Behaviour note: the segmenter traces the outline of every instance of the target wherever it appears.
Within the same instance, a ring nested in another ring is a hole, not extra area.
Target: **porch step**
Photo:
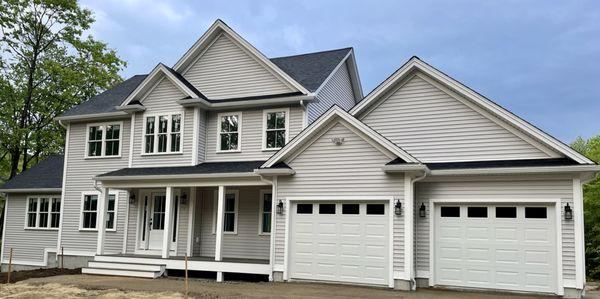
[[[163,275],[165,271],[165,265],[143,264],[137,264],[133,263],[110,261],[112,262],[102,261],[88,261],[88,267],[82,269],[83,274],[101,275],[120,276],[146,278],[150,278],[152,279],[157,278]]]

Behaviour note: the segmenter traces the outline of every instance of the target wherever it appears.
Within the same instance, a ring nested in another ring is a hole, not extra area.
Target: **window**
[[[359,214],[360,208],[359,204],[342,204],[342,214]]]
[[[313,212],[313,205],[311,204],[297,204],[297,214],[312,214]]]
[[[272,193],[270,192],[262,191],[260,197],[259,230],[259,234],[269,234],[271,231],[272,204]]]
[[[334,204],[319,204],[319,214],[335,214],[336,212],[336,205]]]
[[[55,197],[47,196],[45,197],[29,197],[27,203],[26,228],[53,229],[58,228],[60,224],[60,197]]]
[[[383,204],[366,204],[367,208],[366,211],[367,215],[384,215],[385,213],[385,205]]]
[[[442,206],[441,209],[441,217],[460,217],[460,207],[456,207]]]
[[[263,114],[263,150],[274,150],[282,148],[286,144],[288,140],[289,114],[289,109],[281,109],[277,110],[265,110]]]
[[[81,214],[81,229],[86,230],[97,230],[97,225],[98,199],[99,195],[97,194],[84,194],[83,198]],[[116,230],[116,194],[109,194],[108,199],[106,214],[106,220],[105,225],[108,230]]]
[[[496,214],[496,218],[516,218],[517,213],[516,208],[517,207],[497,207],[495,208]]]
[[[146,116],[144,126],[144,154],[158,154],[181,153],[181,138],[183,121],[182,120],[182,114],[170,114],[164,115]]]
[[[222,114],[218,114],[218,130],[217,151],[222,152],[235,152],[241,150],[240,142],[241,138],[241,125],[242,121],[241,116],[241,112],[236,113]]]
[[[467,212],[467,217],[472,218],[487,218],[487,207],[468,207]]]
[[[543,218],[547,218],[547,211],[546,207],[525,207],[525,218],[537,218],[539,219]]]
[[[224,200],[223,223],[223,229],[224,233],[231,234],[237,234],[237,224],[238,202],[238,191],[233,191],[229,190],[231,191],[226,191]],[[219,192],[215,191],[214,212],[213,233],[216,233],[216,225],[218,213],[218,193]]]
[[[120,144],[122,123],[104,123],[100,124],[90,124],[87,128],[87,144],[86,157],[96,157],[94,158],[103,157],[112,157],[120,155]]]

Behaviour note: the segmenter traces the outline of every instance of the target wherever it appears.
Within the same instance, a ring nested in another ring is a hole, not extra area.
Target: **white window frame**
[[[233,235],[237,235],[238,224],[239,216],[239,190],[226,190],[224,196],[226,197],[227,194],[234,194],[235,198],[234,221],[234,231],[230,232],[223,230],[223,234]],[[212,227],[213,229],[213,234],[216,234],[216,227],[218,208],[218,190],[215,190],[215,193],[213,209],[214,210],[213,215]],[[223,223],[224,226],[224,220]]]
[[[216,121],[217,121],[217,130],[216,135],[217,139],[216,146],[216,153],[238,153],[242,151],[242,144],[243,118],[242,111],[236,112],[230,112],[218,113]],[[238,148],[234,150],[221,150],[221,117],[226,116],[232,116],[235,115],[238,117]]]
[[[267,109],[263,110],[262,133],[262,151],[276,151],[281,149],[282,147],[271,148],[267,148],[267,141],[266,143],[267,135],[267,116],[269,113],[284,112],[285,114],[285,144],[287,145],[289,141],[289,132],[290,108],[280,108],[276,109]]]
[[[59,230],[59,227],[51,227],[52,205],[52,199],[56,199],[61,200],[61,207],[62,203],[61,196],[53,195],[37,195],[33,196],[26,196],[25,214],[24,229],[27,230]],[[47,227],[40,227],[40,206],[41,198],[46,198],[49,200],[48,209],[48,218]],[[37,204],[36,211],[31,211],[37,215],[36,216],[35,226],[29,226],[29,203],[30,199],[36,199]],[[62,216],[59,209],[59,217],[63,217]]]
[[[80,209],[79,218],[79,231],[92,231],[94,232],[98,230],[98,205],[95,213],[97,214],[96,219],[96,224],[95,228],[83,228],[83,212],[85,196],[88,195],[94,195],[98,196],[98,204],[100,199],[101,193],[98,191],[90,191],[88,192],[82,192],[81,195]],[[118,221],[118,216],[119,192],[115,191],[109,191],[109,196],[113,195],[115,199],[114,210],[114,219],[115,219],[113,228],[106,228],[105,231],[116,232]],[[107,220],[106,216],[104,220]],[[109,211],[104,211],[107,213]],[[108,208],[108,203],[107,206]]]
[[[185,110],[180,111],[167,113],[147,113],[142,115],[142,122],[143,122],[141,138],[141,156],[166,155],[178,155],[183,154],[184,137],[185,123]],[[167,152],[158,152],[158,135],[159,117],[161,116],[165,116],[168,118],[167,125]],[[179,151],[171,151],[172,117],[175,115],[180,115],[180,144]],[[146,154],[145,149],[145,145],[147,121],[148,117],[154,117],[155,121],[155,129],[153,134],[154,138],[153,151]]]
[[[85,136],[85,150],[84,155],[85,159],[92,159],[115,158],[120,158],[122,153],[123,141],[123,121],[115,121],[113,122],[90,123],[86,125]],[[105,150],[106,152],[106,134],[107,132],[106,127],[109,125],[120,125],[119,136],[119,147],[117,155],[106,155]],[[102,146],[101,155],[99,156],[89,156],[89,131],[90,127],[94,127],[97,126],[104,126],[104,129],[102,133],[102,137],[101,142]]]
[[[271,235],[271,233],[273,229],[273,227],[271,227],[271,232],[263,232],[262,227],[263,229],[263,221],[264,207],[263,203],[264,195],[267,194],[271,194],[271,199],[273,203],[274,198],[273,197],[272,190],[268,189],[262,189],[261,191],[260,189],[259,207],[259,211],[258,218],[259,216],[258,224],[259,222],[258,229],[258,235],[263,235],[267,236]],[[274,216],[273,210],[272,209],[271,212],[271,220]],[[272,203],[270,207],[273,207]]]

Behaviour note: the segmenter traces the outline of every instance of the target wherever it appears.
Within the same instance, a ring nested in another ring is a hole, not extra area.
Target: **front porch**
[[[271,196],[273,189],[272,184],[256,175],[242,178],[221,179],[205,179],[168,181],[164,179],[156,180],[133,181],[125,179],[116,181],[107,180],[102,182],[103,191],[98,201],[99,223],[106,221],[101,218],[107,209],[108,196],[109,190],[120,189],[129,192],[129,200],[125,214],[124,236],[122,250],[106,249],[104,237],[107,233],[100,229],[98,233],[98,245],[94,262],[101,262],[146,265],[162,265],[168,270],[185,270],[185,256],[188,256],[188,270],[213,272],[217,272],[217,281],[223,281],[223,273],[231,273],[272,275],[273,246],[270,231],[273,226],[273,218],[271,212],[275,207]]]

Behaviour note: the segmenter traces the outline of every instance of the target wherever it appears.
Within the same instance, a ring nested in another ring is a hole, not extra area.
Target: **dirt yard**
[[[233,282],[217,283],[213,280],[195,279],[190,281],[190,296],[198,298],[221,298],[226,297],[249,298],[376,298],[380,299],[391,298],[408,298],[423,299],[428,298],[473,299],[477,298],[488,299],[506,299],[506,294],[497,294],[461,292],[442,290],[420,289],[416,292],[403,292],[380,288],[328,284],[306,283],[265,283]],[[184,298],[184,280],[172,278],[164,278],[155,280],[117,277],[76,275],[59,276],[40,278],[34,278],[14,284],[0,286],[0,298],[90,298]],[[511,296],[511,298],[524,299],[536,298],[531,296]]]
[[[32,278],[39,278],[52,276],[63,275],[81,274],[81,269],[64,269],[62,270],[58,268],[50,268],[46,269],[27,270],[11,272],[10,283],[14,283],[20,281]],[[4,284],[7,283],[8,274],[5,272],[0,272],[0,284]]]

